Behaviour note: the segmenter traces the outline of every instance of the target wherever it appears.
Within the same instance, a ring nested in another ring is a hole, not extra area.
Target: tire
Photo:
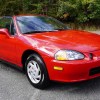
[[[25,65],[26,70],[26,74],[30,83],[36,88],[41,89],[47,88],[49,84],[49,78],[47,70],[45,65],[43,61],[39,55],[35,54],[31,54],[27,59]]]

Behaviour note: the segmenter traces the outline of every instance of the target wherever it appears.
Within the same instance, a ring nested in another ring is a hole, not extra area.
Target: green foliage
[[[0,0],[0,13],[1,17],[3,15],[10,15],[21,14],[25,14],[29,13],[30,14],[42,14],[55,17],[60,19],[67,20],[71,19],[76,22],[82,23],[87,22],[94,20],[100,20],[100,0]]]
[[[58,16],[63,18],[65,13],[66,14],[69,15],[65,18],[70,17],[70,18],[73,17],[75,21],[77,21],[81,23],[89,21],[93,19],[100,19],[100,1],[98,0],[59,0],[58,4],[59,6],[57,14]]]
[[[78,10],[78,12],[81,14],[78,14],[77,19],[78,21],[83,22],[90,21],[92,19],[96,19],[100,18],[100,3],[98,4],[96,0],[83,0],[78,4],[81,4],[77,6]]]
[[[20,13],[20,12],[22,9],[22,5],[20,3],[20,6],[18,2],[21,0],[8,0],[10,1],[6,0],[2,0],[4,1],[0,3],[0,15],[12,15]]]

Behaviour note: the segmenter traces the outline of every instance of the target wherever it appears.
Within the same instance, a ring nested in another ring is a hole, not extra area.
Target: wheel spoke
[[[33,83],[39,83],[41,79],[41,73],[40,68],[37,62],[35,61],[30,61],[27,66],[28,75],[30,79]]]
[[[37,63],[34,63],[34,68],[37,72],[39,69]]]
[[[31,73],[31,68],[28,68],[28,72]]]
[[[33,66],[34,65],[30,62],[29,61],[29,66]]]
[[[41,75],[39,75],[35,78],[40,79],[41,79]]]

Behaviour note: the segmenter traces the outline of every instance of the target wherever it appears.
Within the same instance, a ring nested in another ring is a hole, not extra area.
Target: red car
[[[2,17],[0,19],[0,60],[8,62],[17,66],[25,71],[30,82],[34,87],[42,89],[48,86],[50,80],[65,82],[74,82],[86,80],[100,76],[100,36],[95,34],[92,34],[88,32],[68,29],[64,24],[53,18],[45,16],[39,15],[40,16],[32,15],[19,15],[21,16],[17,16],[9,17],[10,16]]]

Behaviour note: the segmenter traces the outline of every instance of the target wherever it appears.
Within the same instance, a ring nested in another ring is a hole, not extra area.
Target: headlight
[[[71,50],[62,50],[58,51],[55,55],[55,59],[58,60],[75,60],[84,59],[84,55],[81,53],[77,51]]]

